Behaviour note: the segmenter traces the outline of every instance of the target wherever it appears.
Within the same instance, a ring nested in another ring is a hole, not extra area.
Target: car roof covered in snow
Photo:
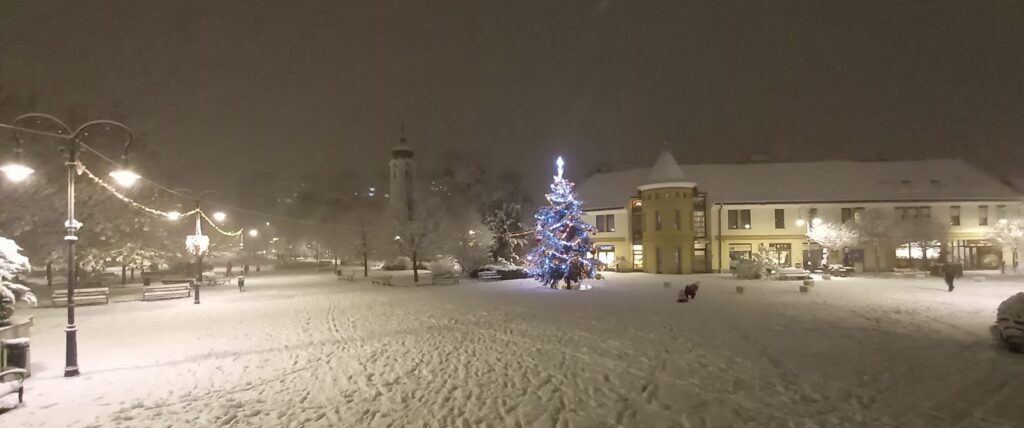
[[[688,180],[696,182],[698,191],[707,193],[708,202],[721,203],[767,203],[927,201],[1015,200],[1022,197],[1011,187],[965,161],[946,159],[907,161],[841,161],[680,165]],[[638,186],[648,184],[652,167],[596,174],[577,185],[577,192],[585,210],[620,208],[626,205],[630,197],[636,195]]]

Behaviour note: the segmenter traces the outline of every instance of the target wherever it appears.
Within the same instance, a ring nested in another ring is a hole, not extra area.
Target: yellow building
[[[1023,215],[1021,193],[964,161],[953,160],[715,164],[679,165],[669,151],[664,150],[652,167],[597,174],[583,181],[577,189],[584,208],[584,220],[596,226],[597,231],[592,237],[599,260],[616,270],[661,273],[726,272],[739,261],[764,250],[784,266],[817,266],[822,258],[822,249],[805,235],[815,222],[841,223],[857,219],[865,210],[889,210],[902,219],[929,219],[949,225],[947,240],[920,249],[916,243],[879,248],[877,256],[873,245],[859,245],[846,249],[842,262],[862,270],[890,270],[909,266],[918,258],[947,259],[963,263],[966,269],[996,269],[1004,259],[1009,266],[1014,260],[1009,251],[992,245],[987,239],[993,225],[1004,219]]]

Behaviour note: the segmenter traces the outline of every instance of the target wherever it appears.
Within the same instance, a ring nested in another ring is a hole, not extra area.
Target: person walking
[[[228,260],[226,263],[226,276],[230,278],[231,276],[232,278],[233,265],[232,261]]]
[[[946,283],[948,287],[948,291],[951,292],[954,290],[954,281],[958,273],[956,268],[953,263],[948,263],[943,266],[944,278]]]

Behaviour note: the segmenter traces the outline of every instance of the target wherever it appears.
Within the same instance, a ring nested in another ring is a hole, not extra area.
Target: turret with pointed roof
[[[688,181],[685,174],[669,150],[666,148],[661,151],[657,160],[651,170],[644,185],[639,186],[639,190],[646,190],[655,188],[670,187],[696,187],[696,183]]]

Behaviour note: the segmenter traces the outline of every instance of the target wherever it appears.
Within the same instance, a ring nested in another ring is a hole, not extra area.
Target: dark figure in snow
[[[243,268],[243,275],[247,275],[249,273],[250,267],[248,264],[245,264]]]
[[[233,265],[231,261],[227,261],[226,266],[226,276],[231,277],[232,275]]]
[[[687,302],[690,300],[688,296],[687,295],[685,288],[684,290],[680,290],[677,300],[677,302]]]
[[[565,279],[567,289],[572,289],[572,282],[576,281],[577,285],[580,281],[581,273],[581,268],[580,263],[578,259],[574,259],[569,263],[568,274]]]
[[[697,292],[699,288],[699,282],[685,286],[684,291],[686,297],[691,300],[695,299]]]
[[[256,266],[256,271],[257,273],[260,272],[261,268],[261,266],[259,265]]]
[[[958,274],[956,266],[953,263],[947,264],[943,267],[945,281],[948,287],[948,291],[951,292],[954,290],[954,281]]]

